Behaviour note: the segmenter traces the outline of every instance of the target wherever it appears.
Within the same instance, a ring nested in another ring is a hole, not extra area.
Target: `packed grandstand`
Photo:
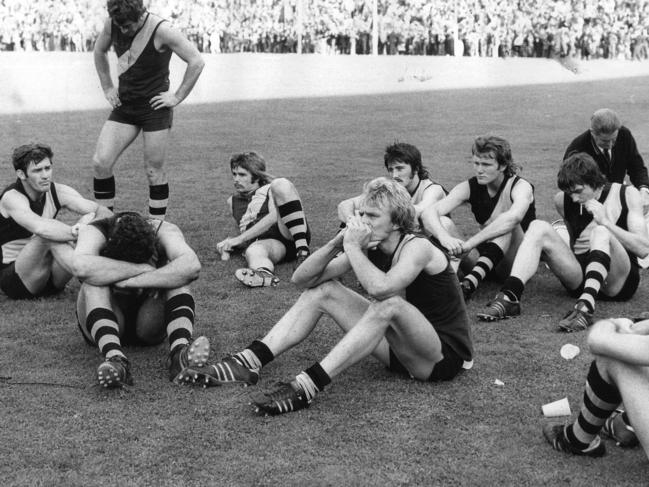
[[[296,52],[299,46],[304,53],[369,54],[375,49],[378,54],[551,57],[572,56],[585,59],[598,58],[640,60],[649,58],[649,41],[648,37],[649,1],[635,0],[456,0],[452,2],[439,0],[378,0],[375,8],[369,0],[151,0],[147,3],[150,10],[172,21],[196,44],[200,51],[208,53],[235,52]],[[104,2],[95,0],[0,0],[0,50],[49,51],[90,51],[106,15]]]

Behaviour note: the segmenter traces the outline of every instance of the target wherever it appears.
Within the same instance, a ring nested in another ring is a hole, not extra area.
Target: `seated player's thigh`
[[[157,293],[153,296],[147,297],[142,303],[138,311],[136,322],[136,334],[138,339],[142,342],[149,345],[153,345],[161,343],[166,336],[166,326],[164,310],[164,299]]]
[[[265,239],[261,240],[258,240],[249,245],[245,253],[248,261],[251,267],[255,268],[256,266],[252,265],[252,262],[259,259],[269,259],[272,263],[277,263],[284,259],[286,253],[286,249],[283,243],[278,240],[272,239]]]
[[[439,337],[433,326],[417,308],[400,297],[394,297],[372,305],[385,306],[389,307],[392,318],[392,324],[386,331],[385,337],[391,348],[399,360],[414,377],[423,380],[429,377],[435,364],[443,359],[441,344]]]
[[[573,290],[579,287],[583,280],[583,272],[580,264],[572,250],[565,242],[560,234],[553,230],[545,233],[542,250],[541,259],[546,263],[548,267],[559,280],[566,289]]]

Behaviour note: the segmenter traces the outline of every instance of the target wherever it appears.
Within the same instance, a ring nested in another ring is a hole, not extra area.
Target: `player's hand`
[[[625,318],[610,318],[610,321],[615,325],[617,333],[629,334],[633,334],[633,324],[632,320]]]
[[[440,238],[440,243],[451,255],[455,256],[459,256],[465,252],[464,246],[465,242],[462,240],[454,237]]]
[[[104,93],[105,97],[110,104],[113,108],[119,107],[121,104],[121,100],[119,99],[118,90],[116,87],[111,87],[104,91]]]
[[[592,199],[583,204],[584,208],[590,213],[591,213],[595,222],[600,225],[605,225],[608,221],[608,217],[605,210],[603,204],[596,200]]]
[[[162,108],[172,108],[180,103],[180,101],[173,92],[167,91],[159,94],[151,98],[150,103],[151,107],[155,110]]]
[[[233,238],[228,238],[218,243],[217,244],[216,249],[219,254],[228,253],[232,252],[233,248],[237,245]]]
[[[370,226],[362,221],[362,218],[358,212],[353,216],[349,217],[346,223],[346,227],[343,236],[343,245],[346,246],[350,245],[353,246],[357,246],[363,249],[370,247],[371,238],[372,234],[372,230]]]

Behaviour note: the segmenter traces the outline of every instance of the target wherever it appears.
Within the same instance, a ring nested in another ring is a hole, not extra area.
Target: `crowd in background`
[[[378,53],[382,54],[552,57],[559,56],[640,60],[649,58],[649,0],[377,0],[376,32]],[[202,52],[297,52],[300,31],[302,52],[315,52],[337,54],[370,54],[372,50],[373,15],[372,0],[144,0],[151,11],[170,20],[194,42]],[[96,0],[0,0],[0,50],[43,50],[84,51],[90,50],[106,16],[104,1]]]

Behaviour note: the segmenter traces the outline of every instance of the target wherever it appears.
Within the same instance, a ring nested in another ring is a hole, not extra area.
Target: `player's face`
[[[414,190],[419,181],[418,180],[418,175],[415,173],[410,165],[400,161],[395,161],[388,164],[387,170],[391,178],[403,186],[410,191]]]
[[[478,184],[487,185],[499,180],[501,178],[505,168],[504,166],[500,167],[498,163],[494,158],[487,154],[477,154],[472,157],[473,165]]]
[[[140,26],[140,22],[127,21],[121,24],[116,24],[118,28],[124,35],[131,36],[135,35],[136,32]]]
[[[576,203],[583,204],[590,200],[598,198],[597,191],[588,185],[575,185],[567,194],[569,195],[572,201]]]
[[[612,149],[616,141],[618,134],[617,130],[610,134],[596,134],[591,129],[591,134],[596,145],[603,149]]]
[[[50,158],[46,158],[36,164],[32,162],[28,165],[26,172],[18,171],[18,177],[22,180],[23,184],[38,193],[45,193],[50,190],[52,174],[52,164]]]
[[[243,168],[239,167],[235,167],[232,171],[232,175],[233,179],[234,187],[237,192],[243,193],[247,193],[256,189],[260,187],[257,181],[253,182],[253,177],[251,173],[247,170]]]
[[[374,247],[383,241],[387,239],[396,228],[396,226],[392,223],[389,211],[385,208],[365,204],[361,206],[360,210],[362,218],[362,222],[368,225],[372,232],[370,239],[371,244],[370,247]]]

